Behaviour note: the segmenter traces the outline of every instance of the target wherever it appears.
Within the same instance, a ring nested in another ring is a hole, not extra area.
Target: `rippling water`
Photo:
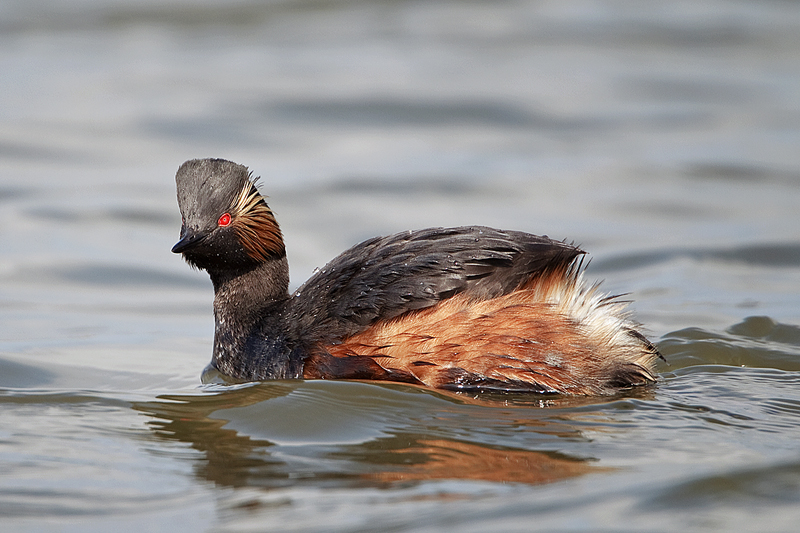
[[[0,6],[0,502],[1,529],[17,531],[349,531],[708,530],[793,531],[800,519],[800,34],[800,6],[795,2],[536,2],[268,2],[11,0]],[[484,224],[576,240],[593,255],[587,276],[602,279],[608,292],[631,293],[634,310],[666,357],[657,387],[609,398],[579,399],[502,395],[471,397],[442,394],[403,385],[341,382],[277,382],[229,387],[200,385],[199,374],[211,356],[211,283],[169,252],[180,226],[174,193],[173,173],[186,158],[227,157],[252,167],[286,234],[293,287],[343,249],[371,235],[435,225]]]

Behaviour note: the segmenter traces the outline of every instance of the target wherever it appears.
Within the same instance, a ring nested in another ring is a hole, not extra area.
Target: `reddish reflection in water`
[[[197,476],[223,486],[275,488],[299,484],[330,483],[340,486],[380,486],[436,480],[463,480],[527,484],[544,484],[609,469],[597,466],[591,460],[559,453],[558,441],[581,439],[580,432],[564,424],[565,410],[554,420],[550,410],[527,406],[506,408],[509,400],[486,400],[434,394],[435,400],[413,387],[376,387],[358,383],[342,384],[297,382],[263,384],[206,395],[161,397],[160,401],[137,404],[135,408],[153,417],[149,424],[158,438],[187,443],[203,455],[195,458]],[[376,425],[375,412],[380,412],[384,424],[378,435],[359,442],[324,443],[327,429],[320,427],[308,436],[314,443],[281,445],[269,437],[287,429],[281,422],[290,412],[296,426],[317,428],[320,420],[315,413],[327,406],[345,426],[363,420]],[[522,428],[531,435],[530,444],[537,443],[537,452],[522,446],[498,446],[480,441],[478,433],[472,443],[462,431],[466,416],[481,428],[486,424],[496,424],[498,428]],[[460,435],[442,436],[446,431],[456,431]],[[292,394],[293,400],[280,403]],[[439,402],[447,398],[460,401]]]
[[[377,472],[369,475],[371,479],[388,482],[455,479],[533,484],[543,484],[608,469],[594,466],[586,461],[553,453],[491,448],[470,443],[441,439],[419,441],[416,446],[395,450],[394,454],[411,456],[417,454],[425,456],[426,460],[413,464],[402,470]]]

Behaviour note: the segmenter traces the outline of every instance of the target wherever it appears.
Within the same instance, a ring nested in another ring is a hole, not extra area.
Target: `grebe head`
[[[187,262],[193,266],[211,271],[244,268],[272,259],[285,258],[285,250],[281,232],[272,212],[255,185],[257,178],[253,179],[247,167],[221,159],[189,160],[179,167],[176,177],[178,203],[182,218],[180,239],[171,250],[175,253],[181,253]]]

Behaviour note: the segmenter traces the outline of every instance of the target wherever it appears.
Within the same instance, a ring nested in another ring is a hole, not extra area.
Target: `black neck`
[[[245,342],[260,320],[288,299],[288,263],[285,257],[274,259],[248,267],[232,270],[209,272],[215,291],[214,305],[215,325],[214,353],[213,358],[214,364],[222,373],[235,377],[248,378],[252,376],[240,376],[245,357]]]

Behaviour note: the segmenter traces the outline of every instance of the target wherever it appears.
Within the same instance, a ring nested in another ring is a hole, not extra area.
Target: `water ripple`
[[[715,261],[741,263],[755,266],[780,267],[793,267],[800,266],[800,242],[787,242],[785,243],[758,243],[726,248],[714,248],[691,249],[674,248],[662,249],[638,253],[620,254],[614,257],[600,258],[594,259],[592,263],[592,271],[598,273],[620,271],[666,263],[682,258],[686,258],[696,261]]]
[[[723,372],[725,367],[742,366],[754,368],[769,368],[792,372],[800,371],[800,326],[778,323],[768,317],[754,316],[749,317],[727,329],[724,333],[708,331],[701,328],[688,328],[666,334],[659,343],[659,348],[669,361],[671,370],[694,365],[723,365]]]

